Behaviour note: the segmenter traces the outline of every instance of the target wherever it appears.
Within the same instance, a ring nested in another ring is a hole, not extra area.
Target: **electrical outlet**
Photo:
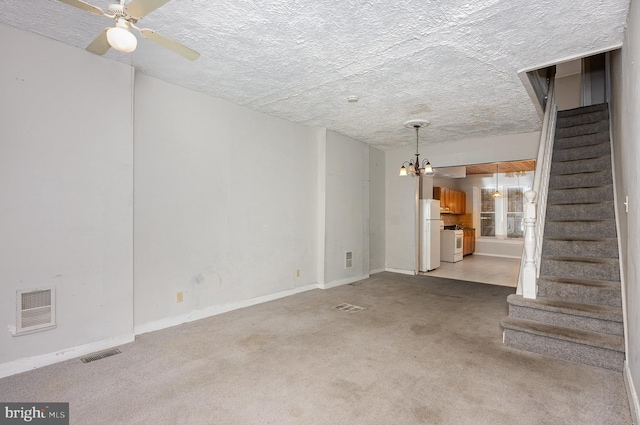
[[[296,271],[296,277],[300,277],[300,271],[298,268]]]
[[[179,303],[183,302],[183,292],[177,292],[176,297],[176,302]]]

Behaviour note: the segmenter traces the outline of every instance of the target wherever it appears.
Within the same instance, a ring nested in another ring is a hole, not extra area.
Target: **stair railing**
[[[555,97],[555,71],[553,68],[550,73],[548,94],[547,96],[534,178],[534,182],[532,190],[525,192],[524,217],[525,230],[524,235],[524,246],[517,288],[516,293],[530,299],[535,299],[537,294],[537,280],[539,276],[547,201],[547,197],[557,115],[557,105]]]

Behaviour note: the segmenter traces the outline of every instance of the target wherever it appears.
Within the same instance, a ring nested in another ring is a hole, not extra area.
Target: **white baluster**
[[[524,239],[525,261],[523,272],[523,292],[522,294],[524,298],[535,299],[537,291],[537,277],[535,261],[535,252],[536,244],[534,228],[536,223],[536,204],[533,202],[537,194],[532,189],[524,193],[526,200],[524,206],[524,218],[525,232]]]

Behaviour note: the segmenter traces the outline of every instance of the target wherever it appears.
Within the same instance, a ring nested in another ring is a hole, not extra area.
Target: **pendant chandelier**
[[[418,149],[419,137],[419,130],[421,127],[425,127],[430,124],[429,121],[423,120],[411,120],[404,123],[405,127],[411,128],[411,127],[415,129],[416,137],[416,156],[415,160],[405,161],[402,165],[399,175],[404,176],[410,175],[412,176],[433,175],[434,173],[433,169],[428,159],[424,159],[421,165],[419,158],[420,154]],[[409,167],[404,167],[406,163]]]
[[[496,167],[496,190],[494,194],[493,195],[494,198],[498,198],[503,196],[502,195],[499,191],[498,188],[498,177],[499,169],[499,165],[497,162]]]

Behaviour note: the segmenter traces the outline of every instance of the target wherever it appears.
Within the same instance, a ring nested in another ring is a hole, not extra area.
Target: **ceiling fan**
[[[161,35],[151,29],[145,28],[140,28],[135,25],[140,19],[169,1],[170,0],[132,0],[125,4],[125,0],[121,0],[117,3],[108,6],[107,12],[82,0],[57,0],[93,14],[115,19],[115,26],[106,28],[90,43],[86,50],[97,55],[103,55],[111,48],[128,53],[134,51],[137,45],[137,38],[130,32],[130,28],[134,28],[144,37],[190,60],[196,60],[200,54],[176,41]]]

